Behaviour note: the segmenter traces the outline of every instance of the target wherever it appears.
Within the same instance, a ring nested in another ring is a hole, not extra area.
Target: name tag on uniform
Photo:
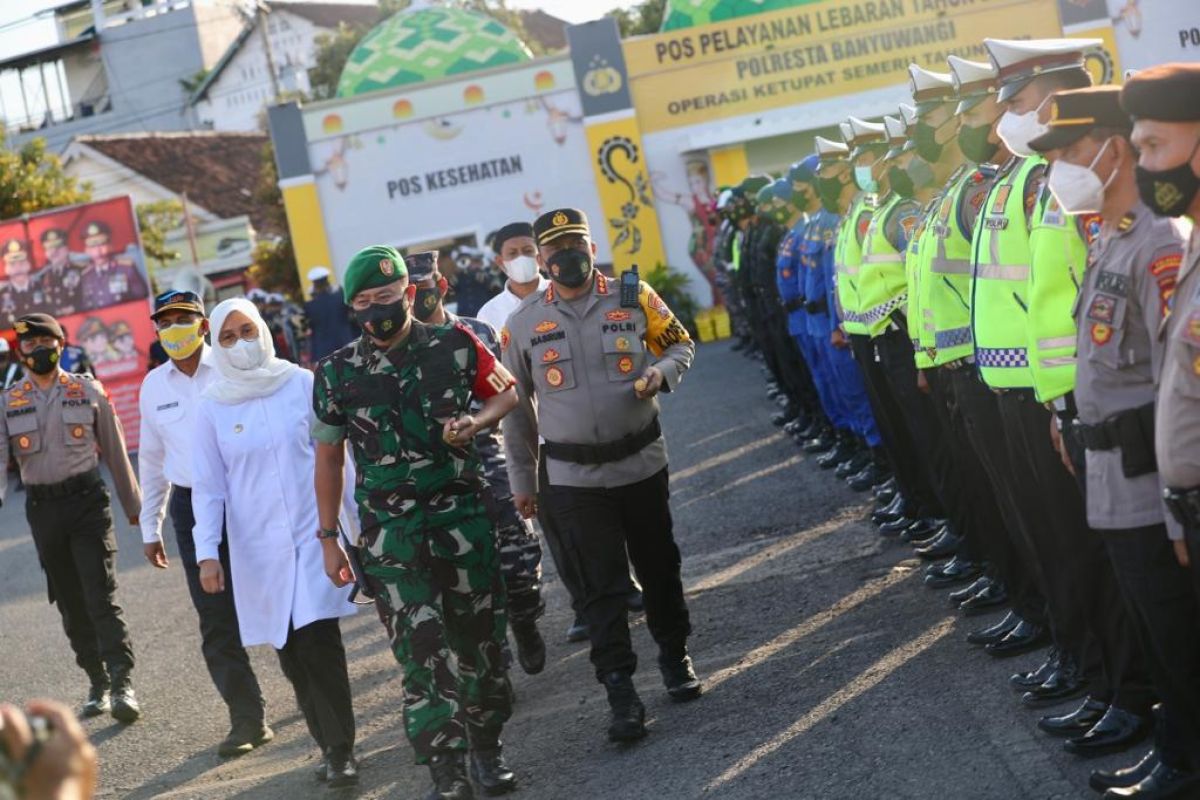
[[[1001,216],[988,216],[985,220],[985,227],[991,230],[1001,230],[1006,228],[1008,224],[1008,218]]]
[[[174,401],[169,403],[160,405],[156,407],[156,411],[163,411],[175,408],[179,406],[179,401]]]

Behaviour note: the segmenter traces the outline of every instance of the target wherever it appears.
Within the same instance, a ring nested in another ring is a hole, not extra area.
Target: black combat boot
[[[661,649],[658,661],[664,683],[671,699],[677,702],[686,702],[700,697],[702,693],[702,685],[695,673],[686,645],[665,647]]]
[[[79,715],[83,718],[91,718],[108,713],[111,709],[110,680],[106,670],[102,667],[88,670],[90,685],[89,693],[87,699],[81,708]]]
[[[816,459],[817,464],[822,470],[835,469],[843,462],[847,460],[853,453],[853,447],[851,439],[847,436],[845,431],[835,430],[833,434],[835,446]]]
[[[536,620],[530,619],[512,620],[511,627],[517,650],[517,659],[526,674],[533,675],[540,673],[544,669],[546,658],[546,649],[544,640],[537,627]]]
[[[854,434],[847,432],[851,445],[850,457],[839,464],[835,472],[835,476],[842,479],[848,479],[859,474],[872,463],[870,451]]]
[[[517,784],[515,775],[504,761],[501,741],[496,733],[485,732],[470,726],[468,733],[470,744],[470,776],[487,796],[495,796],[504,794],[514,790]]]
[[[132,686],[130,671],[127,667],[112,670],[111,714],[119,721],[128,724],[134,722],[140,718],[141,710]]]
[[[605,675],[603,681],[607,694],[611,712],[611,719],[608,731],[610,741],[629,742],[639,740],[646,735],[644,707],[636,691],[630,674],[617,671]]]
[[[463,753],[456,751],[440,751],[430,759],[429,766],[434,785],[424,800],[475,800],[475,795],[467,775]]]
[[[837,440],[831,428],[826,427],[819,432],[815,437],[811,438],[802,444],[802,448],[804,452],[812,454],[823,454],[833,449],[837,444]]]

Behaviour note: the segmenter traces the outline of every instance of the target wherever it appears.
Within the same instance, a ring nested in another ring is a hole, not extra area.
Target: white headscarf
[[[275,392],[299,369],[297,365],[276,357],[273,340],[267,325],[254,304],[245,298],[231,298],[220,303],[214,308],[210,318],[210,325],[214,341],[211,350],[211,355],[221,377],[206,388],[202,395],[224,404],[233,405],[251,399],[269,396]],[[217,340],[222,327],[228,316],[235,311],[241,312],[256,324],[265,359],[259,367],[249,370],[239,369],[232,364],[227,351]]]

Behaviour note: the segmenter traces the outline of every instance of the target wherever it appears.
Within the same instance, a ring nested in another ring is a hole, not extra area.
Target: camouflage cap
[[[352,258],[342,277],[344,301],[348,306],[361,290],[378,288],[398,281],[407,277],[407,269],[404,259],[395,248],[384,245],[373,245],[362,249]]]

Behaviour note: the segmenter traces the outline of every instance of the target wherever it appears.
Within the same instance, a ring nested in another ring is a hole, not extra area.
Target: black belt
[[[805,309],[806,305],[805,298],[801,297],[798,297],[782,303],[786,311],[793,312]]]
[[[86,472],[76,475],[54,484],[27,484],[25,488],[29,498],[37,500],[57,499],[75,495],[104,484],[98,467],[97,467]]]
[[[812,301],[806,302],[804,306],[806,312],[810,314],[825,313],[828,309],[828,305],[827,298],[821,297],[820,299]]]
[[[1122,447],[1129,425],[1136,422],[1139,416],[1148,415],[1153,420],[1153,403],[1145,406],[1124,411],[1096,424],[1085,424],[1076,419],[1072,427],[1072,431],[1082,445],[1088,450],[1105,451]]]
[[[1189,530],[1193,531],[1200,530],[1200,487],[1186,490],[1174,489],[1164,489],[1164,497],[1165,505],[1179,523]]]
[[[190,497],[192,492],[192,488],[173,484],[171,484],[173,495],[185,496]]]
[[[662,434],[659,419],[656,417],[647,427],[638,432],[614,441],[595,444],[570,444],[545,441],[543,445],[544,451],[549,458],[584,465],[599,465],[619,461],[636,454],[658,439]]]

